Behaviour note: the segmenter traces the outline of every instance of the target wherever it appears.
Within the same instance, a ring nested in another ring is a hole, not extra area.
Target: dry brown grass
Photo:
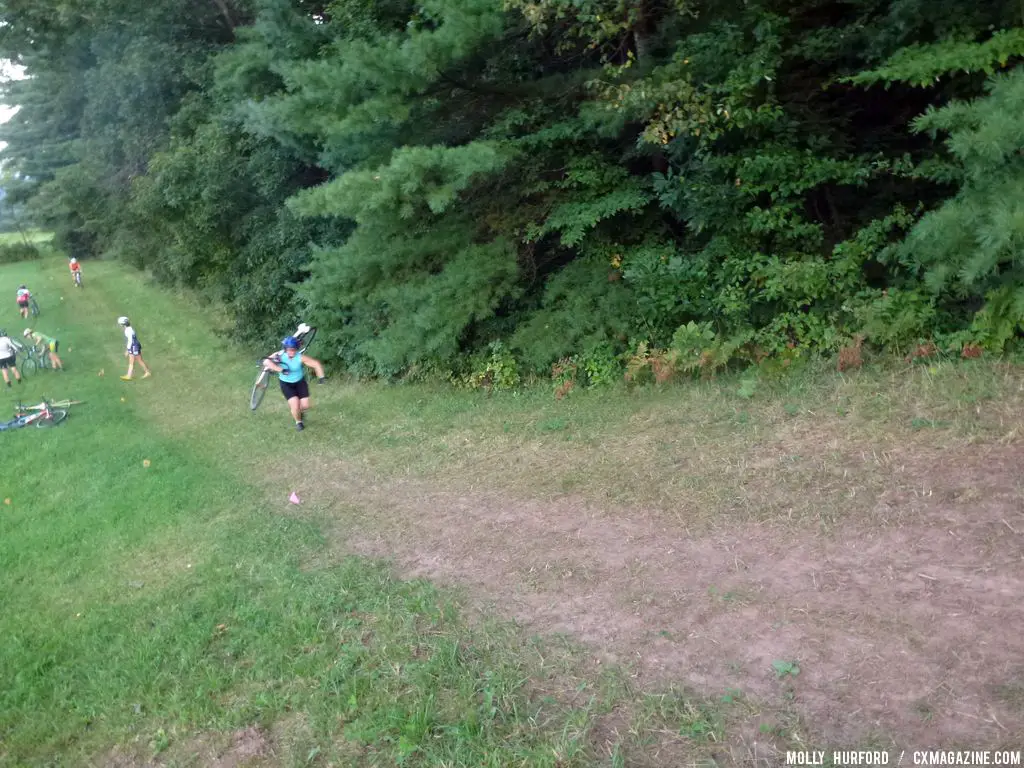
[[[926,359],[927,364],[761,383],[752,398],[737,394],[737,381],[726,379],[657,390],[508,396],[351,386],[326,389],[301,440],[259,433],[258,439],[287,441],[289,462],[282,464],[240,447],[235,457],[249,478],[264,482],[281,510],[320,522],[336,558],[351,553],[391,558],[406,576],[423,576],[463,588],[476,604],[516,618],[530,631],[567,634],[629,677],[619,709],[601,714],[589,739],[598,748],[636,765],[685,764],[704,759],[774,765],[785,747],[810,748],[822,743],[881,744],[933,736],[988,745],[1014,734],[1012,661],[1023,651],[1024,623],[1014,600],[1024,519],[1024,390],[1020,368],[983,362],[958,365]],[[776,659],[798,659],[803,671],[794,680],[778,681],[769,670]],[[716,707],[719,716],[701,709],[728,688],[742,689],[742,705]],[[564,697],[579,674],[564,666],[547,685]],[[287,430],[286,419],[270,410],[255,417],[263,430]],[[284,489],[295,487],[304,499],[300,508],[287,506]],[[695,694],[665,693],[667,683],[681,681]]]

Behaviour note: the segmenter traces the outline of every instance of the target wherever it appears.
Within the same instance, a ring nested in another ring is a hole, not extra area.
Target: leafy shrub
[[[561,359],[552,365],[551,376],[555,384],[555,398],[561,400],[575,388],[579,369],[578,365],[573,357],[568,357]]]
[[[802,348],[793,345],[776,354],[763,357],[758,364],[758,373],[766,378],[781,378],[795,373],[805,368],[809,357]]]
[[[635,321],[634,315],[636,303],[631,290],[621,281],[608,282],[608,263],[598,258],[579,258],[546,280],[539,308],[523,315],[511,339],[511,344],[528,367],[539,372],[546,370],[552,362],[568,356],[579,355],[585,350],[595,350],[607,347],[618,337],[625,338]]]
[[[700,365],[700,361],[706,349],[712,346],[717,338],[711,322],[696,323],[691,321],[686,324],[678,327],[672,338],[672,348],[679,352],[682,358],[682,365],[689,370]]]
[[[608,387],[619,381],[623,371],[620,359],[609,344],[603,344],[578,357],[578,362],[586,378],[586,384],[589,388]]]
[[[521,379],[518,363],[509,349],[500,341],[495,341],[487,346],[491,353],[487,358],[480,360],[468,376],[464,377],[464,384],[472,389],[480,389],[504,391],[514,389],[519,386]]]
[[[1001,287],[988,293],[984,307],[975,315],[971,328],[981,346],[992,351],[1001,352],[1009,341],[1016,337],[1024,328],[1024,288],[1019,283]]]
[[[622,374],[622,367],[620,359],[615,353],[610,344],[603,344],[582,355],[563,357],[551,366],[551,378],[555,386],[555,395],[560,401],[578,386],[583,385],[589,388],[607,387],[616,383]]]
[[[36,259],[40,257],[41,253],[35,245],[18,242],[8,244],[0,245],[0,263],[11,263]]]
[[[753,353],[746,349],[753,337],[753,333],[749,331],[737,333],[724,339],[713,330],[713,325],[709,322],[696,323],[691,321],[681,326],[673,334],[671,349],[678,354],[678,366],[680,371],[710,373],[725,367],[734,360],[740,358],[750,358]]]
[[[625,381],[630,384],[639,385],[653,383],[661,384],[672,380],[679,371],[679,352],[672,349],[650,348],[647,341],[640,341],[637,345],[635,351],[629,355],[626,364]]]
[[[924,341],[936,324],[939,314],[934,297],[927,292],[917,289],[893,289],[864,295],[855,310],[865,336],[873,343],[882,346],[900,347]]]

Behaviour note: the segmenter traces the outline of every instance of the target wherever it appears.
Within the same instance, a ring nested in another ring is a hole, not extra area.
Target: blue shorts
[[[137,340],[132,342],[132,343],[128,350],[129,354],[134,356],[141,354],[141,344]]]

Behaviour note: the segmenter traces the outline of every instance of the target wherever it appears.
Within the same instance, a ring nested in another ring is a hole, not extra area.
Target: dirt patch
[[[267,734],[258,727],[252,726],[230,733],[203,734],[179,741],[173,741],[164,753],[151,757],[152,749],[144,750],[140,745],[118,746],[94,765],[106,768],[165,768],[169,766],[186,766],[198,768],[262,768],[280,764],[275,758],[275,751]]]
[[[537,632],[565,632],[591,646],[599,659],[627,664],[643,685],[678,684],[716,695],[730,688],[794,712],[817,742],[841,747],[886,742],[902,747],[961,744],[974,747],[1018,743],[1023,735],[1019,705],[1020,660],[1024,657],[1024,489],[1024,454],[1018,444],[931,450],[888,448],[866,490],[870,525],[847,514],[837,526],[818,531],[791,525],[774,515],[765,523],[739,523],[709,531],[688,532],[684,518],[644,510],[603,509],[571,497],[548,503],[476,491],[453,493],[413,480],[366,482],[365,473],[341,462],[321,464],[319,485],[307,492],[309,504],[332,518],[339,550],[394,559],[404,574],[458,585]],[[771,488],[772,498],[809,493],[805,486]],[[784,448],[814,453],[812,444]],[[754,470],[748,485],[765,482]]]

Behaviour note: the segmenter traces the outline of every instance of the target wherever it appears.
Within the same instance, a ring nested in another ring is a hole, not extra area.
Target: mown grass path
[[[59,338],[67,373],[42,372],[0,398],[71,397],[85,401],[60,428],[4,433],[0,551],[0,637],[0,762],[6,765],[142,764],[149,759],[208,766],[224,750],[240,749],[259,764],[375,764],[530,765],[585,764],[591,714],[527,688],[526,681],[546,677],[508,624],[463,625],[452,599],[423,582],[402,582],[370,560],[345,559],[315,570],[301,568],[325,548],[317,526],[282,513],[288,495],[309,473],[295,447],[335,443],[328,418],[298,436],[272,397],[254,417],[244,405],[254,365],[214,334],[201,309],[146,286],[139,277],[109,264],[87,264],[84,290],[72,291],[63,263],[10,267],[1,272],[4,284],[28,281],[44,307],[36,327]],[[117,379],[126,366],[116,316],[128,313],[140,333],[154,378],[126,383]],[[255,725],[259,736],[240,746],[231,740]],[[13,299],[4,313],[8,326],[17,327]]]
[[[1017,602],[1024,525],[1024,400],[1018,367],[997,363],[880,366],[846,377],[814,372],[752,386],[728,379],[657,390],[579,393],[559,403],[544,388],[492,397],[429,386],[314,385],[307,431],[296,434],[274,387],[256,414],[246,406],[257,357],[216,334],[218,319],[189,299],[162,292],[114,264],[87,264],[84,290],[73,291],[63,260],[0,269],[3,285],[28,281],[44,306],[38,329],[60,337],[67,373],[42,372],[7,398],[69,397],[86,400],[59,429],[5,433],[0,522],[0,634],[0,763],[14,765],[659,765],[782,759],[779,750],[794,746],[895,747],[934,734],[937,745],[1005,745],[1020,735],[1024,620]],[[155,376],[124,384],[123,338],[115,322],[122,313],[132,318]],[[459,586],[455,595],[354,554],[391,558],[402,573]],[[2,314],[9,328],[19,328],[12,299]]]

